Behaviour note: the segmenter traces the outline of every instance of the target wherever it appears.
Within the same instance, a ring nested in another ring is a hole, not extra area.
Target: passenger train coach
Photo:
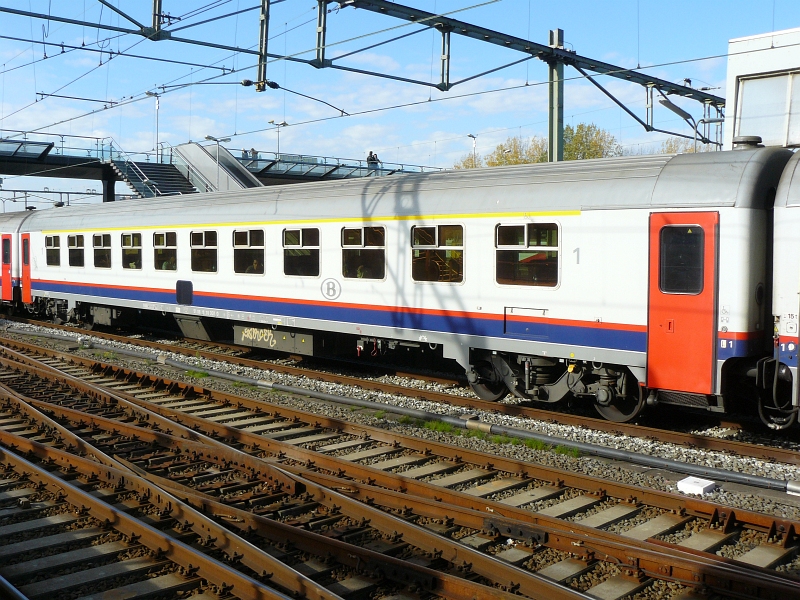
[[[461,366],[479,397],[497,400],[508,393],[545,403],[578,397],[592,403],[608,419],[625,422],[659,401],[725,412],[739,396],[773,428],[794,424],[798,405],[797,349],[800,306],[800,158],[783,149],[748,149],[729,152],[605,159],[304,184],[98,205],[65,207],[2,215],[2,300],[11,308],[103,325],[172,315],[186,335],[221,339],[300,354],[348,357],[369,356],[389,364],[402,352],[441,357]]]

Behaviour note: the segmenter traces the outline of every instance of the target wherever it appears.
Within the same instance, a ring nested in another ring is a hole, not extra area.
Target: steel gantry
[[[258,56],[257,81],[243,80],[244,85],[254,85],[258,92],[281,87],[275,82],[267,79],[268,58],[307,64],[317,68],[329,68],[433,87],[445,92],[458,85],[534,58],[548,64],[548,116],[549,160],[563,160],[564,66],[571,66],[619,106],[648,132],[659,132],[710,143],[707,132],[698,137],[656,128],[654,124],[654,96],[658,94],[660,103],[685,120],[697,133],[699,124],[718,123],[725,107],[725,99],[688,85],[682,85],[643,73],[639,68],[631,69],[592,59],[565,48],[563,30],[551,30],[549,45],[542,44],[458,20],[448,16],[467,9],[459,9],[446,14],[437,14],[384,0],[317,0],[317,20],[314,59],[306,59],[267,52],[271,0],[260,0],[258,5],[179,27],[171,27],[175,19],[162,11],[162,0],[152,0],[152,26],[144,25],[106,0],[97,0],[138,28],[134,29],[3,7],[1,12],[131,34],[137,34],[154,41],[168,40]],[[433,29],[442,34],[439,82],[428,82],[347,66],[340,63],[346,57]],[[419,26],[413,31],[331,58],[326,58],[327,14],[332,3],[338,8],[355,8],[400,19]],[[257,50],[174,36],[176,31],[259,9],[259,41]],[[455,81],[450,79],[451,47],[452,34],[495,45],[522,53],[522,58]],[[607,76],[644,86],[646,95],[646,116],[644,121],[598,81],[596,76]],[[696,121],[668,99],[672,94],[699,102],[703,105],[703,118]],[[478,6],[492,3],[498,0],[489,0]]]

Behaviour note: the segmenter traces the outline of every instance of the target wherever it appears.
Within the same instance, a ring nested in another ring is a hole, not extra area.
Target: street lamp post
[[[156,150],[157,156],[158,159],[159,130],[159,118],[160,98],[160,94],[154,92],[146,91],[146,95],[155,98],[155,143],[154,150]]]
[[[477,167],[476,158],[476,144],[477,136],[474,135],[470,133],[467,137],[472,138],[473,152],[473,167]]]
[[[280,128],[288,125],[288,122],[282,121],[276,124],[275,120],[270,120],[269,123],[275,125],[277,130],[277,150],[276,157],[279,161],[280,145]]]
[[[205,138],[207,140],[216,142],[216,152],[217,172],[216,191],[219,191],[219,180],[220,162],[219,158],[220,152],[220,143],[225,142],[229,142],[232,138],[217,138],[210,135],[206,135]]]

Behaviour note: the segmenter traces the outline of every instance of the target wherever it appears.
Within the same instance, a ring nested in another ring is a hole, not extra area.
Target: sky
[[[156,114],[159,142],[173,145],[215,137],[232,137],[225,145],[236,154],[246,149],[293,154],[362,159],[372,150],[385,162],[448,168],[473,150],[473,133],[477,152],[486,155],[509,136],[547,136],[547,66],[536,58],[463,82],[445,93],[433,87],[276,59],[269,60],[266,77],[281,87],[260,92],[239,82],[256,78],[255,55],[168,40],[152,41],[140,36],[0,12],[0,136],[61,142],[80,149],[109,143],[141,158],[156,146]],[[708,2],[637,0],[564,0],[556,3],[537,0],[404,0],[403,4],[545,44],[550,29],[563,28],[567,48],[585,56],[676,82],[688,80],[724,98],[728,39],[800,27],[800,3],[795,0],[712,0]],[[439,81],[441,34],[423,26],[335,3],[328,4],[326,56],[340,65],[433,84]],[[170,14],[174,36],[245,49],[257,49],[259,26],[257,0],[163,0],[162,12]],[[665,136],[647,132],[574,69],[565,68],[565,123],[593,123],[611,132],[626,151],[646,153],[658,146]],[[317,3],[313,0],[272,0],[268,52],[309,60],[314,58]],[[516,51],[454,35],[451,39],[451,83],[523,59]],[[96,0],[0,0],[3,7],[132,29],[137,27]],[[0,198],[10,197],[9,190],[99,190],[100,182],[0,175],[4,179]],[[600,81],[642,119],[645,114],[645,92],[640,86],[601,76]],[[151,3],[143,0],[107,0],[140,23],[151,24]],[[655,126],[691,135],[690,127],[674,114],[657,105]],[[700,119],[702,106],[677,98],[673,101]],[[240,11],[246,12],[204,24],[200,21]],[[54,195],[34,196],[43,209]],[[94,201],[85,194],[74,194],[73,202]],[[4,210],[22,209],[21,204],[4,202]],[[160,94],[158,111],[148,91]],[[125,184],[117,183],[117,193],[126,193]],[[384,44],[387,40],[415,32],[402,39]]]

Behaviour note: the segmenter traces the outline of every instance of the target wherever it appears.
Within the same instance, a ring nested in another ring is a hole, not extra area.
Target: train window
[[[68,235],[68,260],[69,266],[78,267],[84,267],[84,235]]]
[[[342,233],[342,273],[344,278],[383,279],[385,275],[385,229],[381,227],[365,227],[363,228],[343,228]]]
[[[670,294],[689,294],[696,295],[702,293],[704,284],[704,231],[700,226],[664,226],[660,233],[660,258],[659,287],[662,292]]]
[[[242,230],[233,232],[234,258],[234,273],[257,274],[264,274],[264,230]]]
[[[50,266],[60,266],[60,236],[45,236],[46,256],[46,264]]]
[[[496,280],[498,284],[550,287],[555,287],[558,283],[558,225],[553,223],[533,223],[525,225],[498,225],[496,229]]]
[[[198,232],[191,232],[191,267],[193,271],[200,272],[217,272],[217,231],[200,231]]]
[[[141,233],[121,234],[122,244],[122,266],[126,269],[142,269],[142,254]]]
[[[2,263],[5,265],[11,265],[11,240],[8,238],[2,240]]]
[[[463,281],[463,227],[459,225],[441,225],[434,227],[412,227],[412,278],[416,281],[447,282],[457,283]]]
[[[30,263],[30,243],[28,238],[24,238],[22,241],[22,264],[27,267]]]
[[[306,228],[304,229],[286,229],[283,233],[284,259],[284,275],[307,276],[318,276],[320,271],[319,260],[319,228]]]
[[[99,268],[111,268],[111,234],[93,234],[94,267]]]
[[[176,232],[158,232],[153,234],[154,256],[154,269],[161,270],[175,271],[177,268],[177,236]]]

